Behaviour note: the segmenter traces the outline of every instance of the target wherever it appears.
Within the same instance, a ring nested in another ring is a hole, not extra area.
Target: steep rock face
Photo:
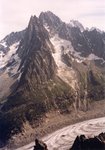
[[[13,32],[8,35],[3,39],[0,41],[0,51],[3,51],[4,53],[4,54],[8,52],[10,48],[10,46],[14,44],[15,43],[19,42],[23,37],[24,36],[25,30],[18,32]]]
[[[43,121],[43,116],[48,112],[52,110],[56,110],[62,113],[67,113],[73,111],[82,110],[87,111],[89,103],[95,100],[100,100],[105,98],[105,92],[104,88],[105,82],[104,74],[105,76],[104,55],[104,41],[105,33],[97,33],[97,31],[81,31],[78,26],[71,26],[61,21],[57,16],[50,12],[41,13],[38,19],[36,16],[32,16],[29,23],[28,28],[24,31],[24,35],[20,40],[19,44],[13,56],[18,56],[19,60],[16,70],[18,74],[18,82],[16,86],[12,91],[6,102],[1,106],[0,119],[0,142],[5,143],[13,135],[22,131],[23,129],[23,124],[27,121],[32,125],[38,125],[39,122]],[[99,40],[99,44],[102,50],[99,53],[99,47],[97,47],[97,40]],[[17,41],[14,37],[12,41]],[[98,38],[95,37],[98,35]],[[11,63],[8,65],[11,66]]]
[[[104,32],[100,32],[97,30],[96,29],[92,30],[87,30],[83,29],[81,32],[81,29],[82,25],[77,22],[73,21],[71,23],[71,27],[70,25],[63,22],[59,22],[59,25],[57,29],[55,28],[52,29],[55,31],[55,35],[51,35],[51,41],[52,41],[54,46],[54,41],[55,39],[56,46],[58,50],[58,47],[61,47],[61,51],[59,51],[59,52],[61,56],[61,60],[67,65],[65,68],[67,68],[67,66],[70,68],[72,68],[76,74],[79,74],[74,78],[79,78],[80,81],[82,86],[87,89],[87,88],[91,90],[87,90],[89,99],[92,99],[94,96],[94,99],[101,99],[105,97],[104,91],[105,79],[103,74],[105,73],[105,62],[104,58],[105,50],[105,45],[104,38],[105,34]],[[41,19],[45,26],[46,26],[47,23],[48,32],[50,32],[50,25],[48,22],[48,21],[51,16],[48,15],[45,21],[44,17],[41,17]],[[94,75],[94,76],[99,83],[98,85],[94,85],[92,80],[90,80],[90,75],[91,69]],[[78,80],[74,83],[77,85],[75,88],[76,92],[78,88],[79,92],[81,88],[79,90],[78,86],[80,87],[78,84]],[[53,13],[53,17],[52,24],[55,24],[56,20],[56,17]],[[99,93],[97,95],[95,98],[95,90]],[[59,65],[60,66],[59,61],[56,61]],[[43,15],[46,15],[47,11],[46,13],[43,13]],[[70,78],[70,74],[71,74],[69,70],[69,76]],[[65,75],[67,71],[65,69],[65,74],[64,72]],[[69,83],[72,85],[72,82]],[[66,75],[66,79],[68,78]],[[83,97],[82,95],[79,97]],[[63,63],[62,62],[62,67],[63,65]],[[54,39],[53,42],[52,39]],[[74,76],[73,73],[72,76]]]
[[[83,33],[81,32],[79,28],[75,27],[72,28],[68,26],[65,24],[60,28],[59,35],[60,37],[65,39],[71,41],[73,48],[74,46],[75,51],[80,52],[80,55],[85,57],[89,55],[90,53],[90,49],[88,44],[85,38],[84,37]],[[62,29],[63,27],[63,31]]]
[[[71,42],[72,45],[75,51],[78,52],[79,55],[85,58],[89,57],[89,58],[93,59],[92,56],[95,57],[96,55],[96,59],[98,59],[102,62],[104,62],[104,58],[105,44],[105,34],[104,32],[100,32],[96,29],[91,30],[87,30],[83,29],[83,27],[80,22],[75,21],[71,21],[71,25],[69,24],[67,24],[61,21],[57,16],[50,12],[43,12],[39,17],[41,21],[49,32],[51,32],[53,29],[54,33],[52,34],[58,34],[60,38],[64,39]],[[82,27],[82,32],[81,30]]]
[[[34,69],[34,72],[27,71],[28,72],[30,72],[30,74],[35,73],[39,73],[39,77],[42,81],[40,82],[46,81],[51,78],[52,78],[56,71],[56,66],[54,62],[53,58],[51,54],[51,52],[53,49],[53,47],[50,41],[49,40],[49,36],[47,32],[43,26],[40,22],[37,17],[33,16],[35,17],[31,17],[27,31],[25,35],[25,37],[21,42],[20,46],[18,50],[18,53],[21,59],[22,59],[19,69],[23,68],[28,69],[28,66],[30,66],[30,68]],[[26,71],[26,70],[22,69],[25,71]],[[37,78],[37,75],[36,76]]]
[[[49,11],[45,12],[42,12],[39,17],[39,20],[44,24],[46,28],[51,30],[52,33],[59,30],[59,26],[63,23],[62,22],[59,17],[56,16],[56,15]]]
[[[22,96],[26,102],[29,98],[30,100],[33,94],[34,95],[35,94],[34,89],[38,90],[38,86],[40,89],[42,85],[43,84],[54,77],[56,71],[56,67],[55,63],[51,54],[50,45],[51,45],[49,40],[47,31],[45,29],[36,16],[32,17],[31,16],[30,22],[23,40],[21,42],[18,50],[18,54],[20,57],[22,61],[21,61],[19,69],[22,73],[19,84],[16,90],[16,97],[17,101],[15,102],[19,103],[18,99],[21,99],[21,94],[22,92]],[[26,97],[23,97],[27,95],[28,94],[30,94]],[[26,89],[26,91],[23,90]],[[38,94],[37,91],[36,94]],[[12,96],[11,98],[9,99],[12,99]],[[19,93],[18,91],[19,88]],[[21,88],[21,92],[20,90]],[[14,98],[14,95],[13,97]]]
[[[81,33],[82,32],[85,30],[83,26],[79,21],[75,20],[70,20],[69,26],[70,25],[72,27],[76,27],[80,29]]]
[[[93,53],[97,56],[104,59],[105,61],[105,52],[104,54],[105,50],[105,38],[104,33],[101,33],[99,32],[95,29],[89,32],[87,31],[84,31],[84,35],[87,40],[88,38],[89,44],[90,42],[91,53]]]
[[[62,25],[59,32],[60,37],[65,39],[71,41],[74,48],[77,52],[80,52],[80,55],[84,57],[86,57],[90,55],[91,53],[94,54],[100,58],[103,58],[104,60],[105,55],[104,57],[105,45],[104,38],[104,34],[97,31],[97,30],[90,31],[84,30],[82,33],[78,27],[69,27],[68,25],[64,24],[62,24]]]
[[[89,99],[94,100],[100,100],[105,98],[105,79],[102,73],[98,72],[97,73],[92,71],[91,69],[88,74],[88,80],[87,78],[88,82],[87,90],[88,88],[87,92],[88,90],[88,95]]]
[[[1,109],[0,124],[0,140],[4,143],[13,135],[21,131],[23,126],[23,122],[27,121],[31,124],[32,124],[40,122],[43,115],[50,110],[58,110],[61,112],[68,112],[73,102],[74,98],[74,92],[72,88],[66,83],[57,76],[57,66],[52,55],[52,51],[54,51],[54,48],[52,44],[49,39],[49,35],[47,31],[44,27],[43,25],[36,16],[32,17],[31,18],[29,24],[23,39],[21,41],[18,49],[17,52],[21,60],[21,62],[18,70],[20,71],[20,75],[21,75],[17,88],[12,92],[7,101],[2,107]]]
[[[18,32],[13,32],[6,36],[2,41],[5,41],[8,46],[12,45],[13,43],[17,42],[23,38],[25,30]]]
[[[13,90],[16,86],[18,82],[19,78],[19,73],[18,68],[20,63],[20,59],[17,53],[17,50],[19,46],[20,42],[23,37],[25,33],[25,30],[18,32],[13,32],[5,37],[4,39],[0,41],[0,101],[5,100],[7,97]]]

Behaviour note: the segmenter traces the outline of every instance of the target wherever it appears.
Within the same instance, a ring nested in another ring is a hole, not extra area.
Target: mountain
[[[91,31],[85,30],[81,24],[76,21],[72,21],[73,25],[67,24],[58,17],[51,12],[50,11],[46,12],[42,12],[39,17],[31,16],[28,26],[25,30],[20,32],[12,33],[4,38],[0,43],[0,76],[1,80],[0,89],[1,96],[0,113],[0,145],[3,146],[7,144],[8,140],[17,135],[21,132],[25,134],[24,127],[27,122],[34,128],[41,125],[49,112],[56,112],[56,111],[60,114],[69,114],[78,110],[86,112],[91,104],[97,101],[101,100],[105,98],[105,92],[104,88],[105,82],[105,32],[99,32],[95,29]]]
[[[69,26],[70,25],[72,27],[76,27],[80,29],[81,33],[82,32],[85,30],[83,26],[79,21],[75,20],[70,20]]]
[[[42,12],[39,17],[40,22],[43,24],[46,29],[49,28],[51,32],[54,32],[56,29],[56,32],[59,28],[59,25],[63,24],[62,23],[61,19],[52,13],[53,12],[48,11],[46,12]]]
[[[0,41],[0,99],[6,99],[9,94],[10,94],[12,90],[12,86],[13,84],[16,85],[19,77],[19,72],[17,70],[19,66],[20,62],[20,58],[18,57],[17,50],[20,42],[24,35],[25,31],[26,30],[14,33],[15,32],[13,32],[5,37],[4,39]]]

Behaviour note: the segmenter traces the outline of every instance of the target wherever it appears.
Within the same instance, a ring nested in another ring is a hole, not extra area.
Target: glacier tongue
[[[58,69],[57,75],[65,82],[71,86],[71,87],[75,89],[76,84],[77,82],[76,78],[76,74],[74,70],[70,67],[69,67],[63,62],[62,57],[63,52],[62,49],[62,45],[64,48],[64,53],[68,53],[70,51],[74,51],[74,50],[70,42],[66,40],[61,39],[57,34],[50,39],[53,45],[54,45],[55,50],[56,51],[52,54],[55,61],[57,65]]]

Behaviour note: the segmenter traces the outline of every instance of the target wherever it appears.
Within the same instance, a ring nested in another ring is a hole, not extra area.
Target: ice
[[[92,137],[96,136],[102,132],[105,132],[105,117],[101,118],[93,119],[85,121],[71,125],[68,126],[58,130],[54,132],[43,138],[42,139],[47,145],[48,149],[53,150],[63,150],[70,149],[70,148],[72,145],[74,141],[77,136],[77,135],[81,135],[82,134],[86,135],[86,137]],[[35,142],[33,142],[29,144],[15,150],[33,150],[33,148],[35,144]]]

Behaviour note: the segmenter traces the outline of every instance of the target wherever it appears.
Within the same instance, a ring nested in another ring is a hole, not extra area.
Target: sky
[[[64,21],[68,23],[72,19],[80,21],[85,27],[87,27],[91,28],[92,27],[96,27],[100,29],[105,31],[105,0],[0,0],[0,39],[4,38],[4,36],[5,36],[13,31],[19,31],[25,29],[27,26],[31,15],[34,15],[39,16],[40,12],[45,11],[51,11],[61,18]]]

